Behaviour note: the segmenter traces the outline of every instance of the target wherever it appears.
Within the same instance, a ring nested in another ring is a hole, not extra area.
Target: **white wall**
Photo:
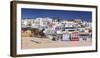
[[[10,55],[10,1],[12,0],[0,0],[0,58],[11,58]],[[99,52],[95,53],[85,53],[75,54],[71,54],[57,55],[42,56],[35,56],[34,58],[99,58],[100,54],[99,56],[100,52],[100,50],[99,51]],[[62,3],[75,4],[82,4],[85,5],[83,4],[90,5],[98,5],[100,11],[100,9],[100,0],[30,0],[33,1],[48,2]],[[100,33],[99,29],[100,31],[100,26],[98,26],[98,34],[100,34],[99,31]],[[98,12],[98,16],[99,18],[97,19],[100,19],[99,14],[100,16],[100,12],[99,10]],[[100,22],[99,24],[100,20],[98,20],[98,25],[100,25]],[[30,57],[25,57],[28,58],[33,58],[32,56]],[[100,49],[100,45],[99,46],[98,50],[99,49]],[[100,38],[99,36],[98,40],[99,38],[98,42],[99,40],[100,41],[99,37]],[[97,43],[100,44],[100,43],[100,42]],[[24,56],[23,58],[25,58]]]

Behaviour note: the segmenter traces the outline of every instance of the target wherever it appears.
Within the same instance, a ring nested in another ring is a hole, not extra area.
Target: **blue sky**
[[[21,19],[31,18],[44,17],[49,17],[54,18],[52,17],[57,18],[58,18],[62,20],[62,19],[65,20],[69,20],[72,19],[70,20],[75,19],[82,19],[82,21],[86,21],[91,22],[92,20],[92,12],[88,11],[78,11],[64,10],[56,10],[42,9],[38,9],[26,8],[22,8],[21,11]]]

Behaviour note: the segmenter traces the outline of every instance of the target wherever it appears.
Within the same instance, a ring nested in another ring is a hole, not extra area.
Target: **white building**
[[[22,19],[21,22],[22,27],[26,27],[33,24],[34,19]]]
[[[85,21],[81,23],[86,27],[91,28],[92,28],[92,23],[90,22]]]

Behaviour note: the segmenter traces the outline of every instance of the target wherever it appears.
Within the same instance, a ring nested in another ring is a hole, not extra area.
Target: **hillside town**
[[[84,21],[83,21],[80,19],[72,19],[74,20],[70,19],[72,20],[68,19],[63,19],[65,20],[57,18],[43,17],[45,18],[41,17],[40,18],[36,18],[32,19],[28,18],[29,19],[22,19],[21,23],[22,29],[21,34],[22,32],[22,37],[36,37],[42,39],[46,38],[51,40],[54,41],[81,41],[92,40],[92,22]]]

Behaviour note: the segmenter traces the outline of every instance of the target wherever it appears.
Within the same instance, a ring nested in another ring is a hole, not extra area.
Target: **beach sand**
[[[56,41],[52,41],[51,39],[46,38],[42,38],[28,37],[22,37],[21,42],[22,43],[21,46],[22,49],[34,49],[47,48],[55,48],[68,47],[76,47],[80,46],[84,47],[87,46],[91,46],[92,45],[92,41],[91,40],[83,41],[59,41],[61,40]]]

